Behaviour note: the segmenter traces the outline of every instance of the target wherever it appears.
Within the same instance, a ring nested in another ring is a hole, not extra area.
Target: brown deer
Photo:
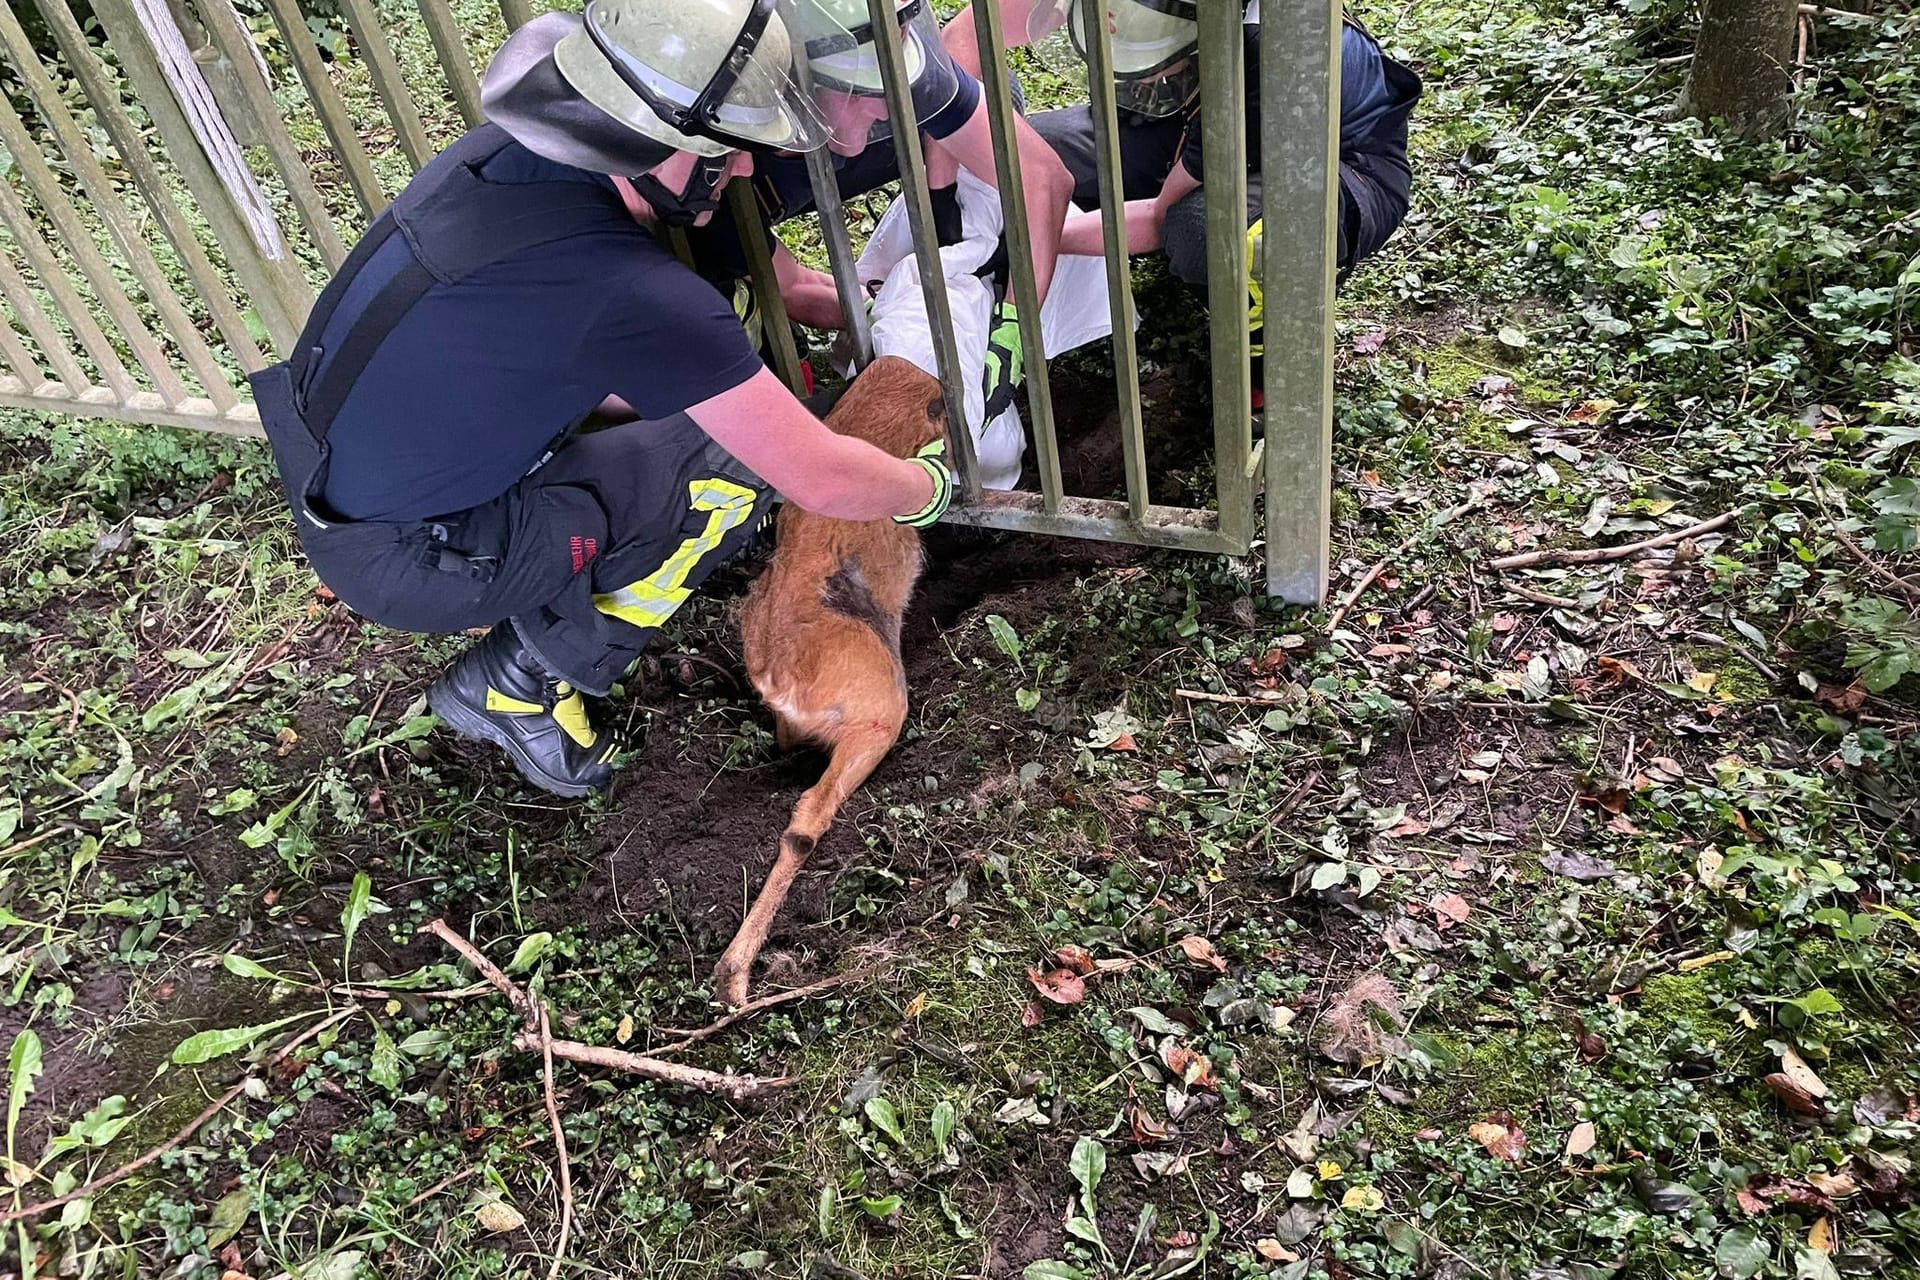
[[[778,515],[775,557],[750,592],[742,617],[745,662],[750,678],[775,717],[778,746],[815,743],[831,753],[824,775],[796,804],[767,880],[715,971],[717,994],[731,1006],[745,1004],[751,968],[795,879],[841,806],[892,749],[905,722],[909,701],[900,651],[902,618],[923,566],[919,532],[890,520],[850,521],[813,514],[789,504]],[[829,427],[906,459],[945,433],[944,406],[938,381],[904,359],[882,356],[861,373],[825,420]]]

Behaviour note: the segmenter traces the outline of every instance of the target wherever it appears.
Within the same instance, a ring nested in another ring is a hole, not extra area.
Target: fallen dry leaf
[[[1411,645],[1392,643],[1383,643],[1372,646],[1367,652],[1366,656],[1376,658],[1389,658],[1410,656],[1413,652]]]
[[[923,991],[916,994],[909,1002],[903,1012],[903,1020],[912,1021],[918,1019],[925,1011],[929,1002],[929,996],[927,992]]]
[[[1631,820],[1627,818],[1622,814],[1617,814],[1609,818],[1605,826],[1606,830],[1619,834],[1630,836],[1640,834],[1640,828]]]
[[[1134,1142],[1139,1145],[1150,1145],[1167,1140],[1170,1136],[1170,1131],[1166,1125],[1145,1109],[1136,1105],[1130,1108],[1130,1121]]]
[[[1082,1002],[1085,997],[1085,985],[1081,976],[1069,969],[1061,968],[1042,973],[1038,970],[1029,970],[1029,980],[1044,998],[1061,1005],[1073,1005]]]
[[[1807,1180],[1816,1190],[1834,1199],[1840,1199],[1857,1193],[1859,1189],[1858,1184],[1851,1173],[1843,1170],[1835,1174],[1828,1174],[1821,1172],[1809,1173]]]
[[[1024,1028],[1031,1029],[1040,1025],[1044,1018],[1044,1007],[1036,1000],[1027,1003],[1022,1012],[1021,1023]]]
[[[1645,677],[1635,664],[1630,661],[1602,655],[1596,660],[1600,678],[1603,682],[1615,686],[1623,685],[1631,680],[1645,681]]]
[[[1652,758],[1645,767],[1646,774],[1654,783],[1672,783],[1684,779],[1684,767],[1672,757],[1661,756]]]
[[[1345,1210],[1368,1212],[1380,1212],[1384,1207],[1384,1196],[1375,1186],[1357,1186],[1348,1189],[1341,1200],[1341,1208]]]
[[[1736,1191],[1736,1200],[1743,1211],[1751,1216],[1757,1216],[1767,1213],[1770,1207],[1766,1201],[1744,1187]]]
[[[1270,1261],[1285,1263],[1292,1263],[1298,1261],[1300,1255],[1288,1249],[1276,1239],[1268,1237],[1255,1241],[1254,1248],[1260,1255]]]
[[[1431,825],[1428,821],[1409,815],[1402,818],[1381,834],[1393,838],[1405,838],[1425,834],[1431,830]]]
[[[1470,904],[1461,894],[1451,893],[1437,898],[1431,905],[1438,919],[1438,928],[1444,930],[1463,923],[1469,918],[1472,909]]]
[[[1105,749],[1112,752],[1121,753],[1133,752],[1137,751],[1137,744],[1133,734],[1129,733],[1122,733],[1111,742],[1106,745]]]
[[[1688,958],[1680,961],[1677,967],[1680,972],[1688,973],[1737,958],[1737,953],[1730,951],[1719,951],[1704,956]]]
[[[275,756],[283,758],[289,754],[298,743],[299,735],[291,727],[283,726],[276,732],[274,752]]]
[[[489,1233],[500,1234],[518,1230],[525,1222],[524,1215],[513,1206],[503,1201],[490,1201],[481,1205],[475,1213],[482,1228]]]
[[[1524,1161],[1527,1149],[1527,1141],[1523,1130],[1509,1118],[1500,1116],[1469,1125],[1468,1134],[1495,1158],[1518,1164]]]
[[[1782,1071],[1804,1092],[1815,1099],[1828,1097],[1829,1089],[1814,1071],[1791,1047],[1783,1049],[1781,1056]]]
[[[1213,1065],[1211,1059],[1170,1038],[1162,1046],[1161,1059],[1171,1072],[1189,1086],[1210,1089],[1214,1086]]]
[[[1094,973],[1097,964],[1090,952],[1083,946],[1068,944],[1057,949],[1054,954],[1058,964],[1082,976]]]
[[[615,1030],[615,1038],[618,1043],[624,1045],[630,1042],[634,1033],[635,1026],[633,1017],[629,1014],[622,1017]]]
[[[1830,1255],[1835,1251],[1835,1233],[1831,1218],[1823,1216],[1817,1220],[1809,1231],[1807,1243],[1809,1248],[1817,1252]]]
[[[1823,683],[1819,685],[1814,695],[1816,701],[1832,709],[1846,713],[1857,711],[1864,703],[1868,695],[1863,684],[1856,682],[1845,687]]]
[[[1136,812],[1150,812],[1155,806],[1155,801],[1149,796],[1139,793],[1134,793],[1123,796],[1122,803]]]
[[[1596,425],[1604,422],[1612,412],[1620,407],[1619,402],[1608,398],[1586,400],[1570,411],[1567,416],[1569,421],[1583,424]]]
[[[1569,1136],[1565,1149],[1565,1154],[1570,1157],[1582,1156],[1593,1150],[1598,1139],[1594,1123],[1584,1121],[1577,1124]]]
[[[1388,334],[1386,330],[1382,328],[1369,330],[1356,336],[1352,341],[1352,349],[1356,354],[1369,355],[1378,353],[1386,341]]]
[[[1697,672],[1687,679],[1685,686],[1701,694],[1710,694],[1717,682],[1718,672]]]
[[[1190,935],[1181,939],[1178,945],[1189,960],[1197,966],[1213,968],[1220,972],[1226,972],[1228,965],[1224,958],[1220,956],[1214,946],[1208,939],[1195,935]]]
[[[1824,1114],[1824,1108],[1818,1100],[1784,1072],[1774,1072],[1763,1077],[1763,1081],[1789,1109],[1799,1114],[1814,1115]]]

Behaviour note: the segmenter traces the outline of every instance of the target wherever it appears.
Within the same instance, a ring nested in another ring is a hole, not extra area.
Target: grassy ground
[[[862,974],[679,1053],[689,1064],[796,1078],[773,1100],[741,1104],[563,1063],[555,1073],[579,1217],[565,1274],[682,1277],[1810,1277],[1920,1274],[1912,1161],[1920,1134],[1920,900],[1916,813],[1915,443],[1920,426],[1920,84],[1910,17],[1819,22],[1796,129],[1783,145],[1735,146],[1667,118],[1690,33],[1680,5],[1529,4],[1365,6],[1374,30],[1426,72],[1414,219],[1343,299],[1336,595],[1385,568],[1340,619],[1260,600],[1250,565],[943,532],[906,644],[917,709],[901,747],[827,840],[785,915],[759,989]],[[561,1203],[537,1060],[512,1047],[516,1017],[420,927],[443,915],[548,1000],[566,1037],[645,1051],[715,1018],[705,980],[816,761],[782,759],[741,677],[726,590],[694,603],[603,712],[636,742],[620,787],[589,805],[554,803],[423,718],[423,686],[465,640],[403,637],[358,622],[307,577],[256,446],[9,415],[0,428],[0,897],[0,1031],[12,1048],[7,1158],[16,1205],[62,1195],[154,1148],[236,1084],[242,1091],[186,1142],[124,1181],[8,1231],[1,1268],[73,1276],[544,1276]],[[1171,480],[1205,468],[1190,300],[1143,267],[1157,468]],[[1118,483],[1098,358],[1059,371],[1072,473],[1093,487]],[[1502,571],[1497,556],[1649,538],[1727,513],[1731,523],[1634,560]]]

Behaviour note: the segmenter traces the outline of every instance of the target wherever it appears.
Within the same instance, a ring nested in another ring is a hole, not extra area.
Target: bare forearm
[[[1162,243],[1162,220],[1155,200],[1145,199],[1127,202],[1124,207],[1125,251],[1131,256],[1159,250]],[[1101,257],[1105,252],[1104,220],[1100,210],[1072,214],[1067,220],[1060,240],[1060,253]]]

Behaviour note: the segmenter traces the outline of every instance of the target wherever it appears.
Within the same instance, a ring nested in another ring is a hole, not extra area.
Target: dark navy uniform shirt
[[[610,393],[624,398],[645,418],[664,418],[740,385],[763,367],[728,302],[623,212],[607,229],[543,245],[482,269],[464,281],[431,289],[403,319],[359,377],[333,425],[325,503],[348,520],[408,520],[458,512],[501,496]],[[481,176],[496,182],[578,182],[598,185],[616,209],[623,206],[608,178],[548,161],[513,143],[491,161]],[[328,327],[330,348],[392,271],[382,258],[407,252],[403,236],[393,236],[353,283]]]

